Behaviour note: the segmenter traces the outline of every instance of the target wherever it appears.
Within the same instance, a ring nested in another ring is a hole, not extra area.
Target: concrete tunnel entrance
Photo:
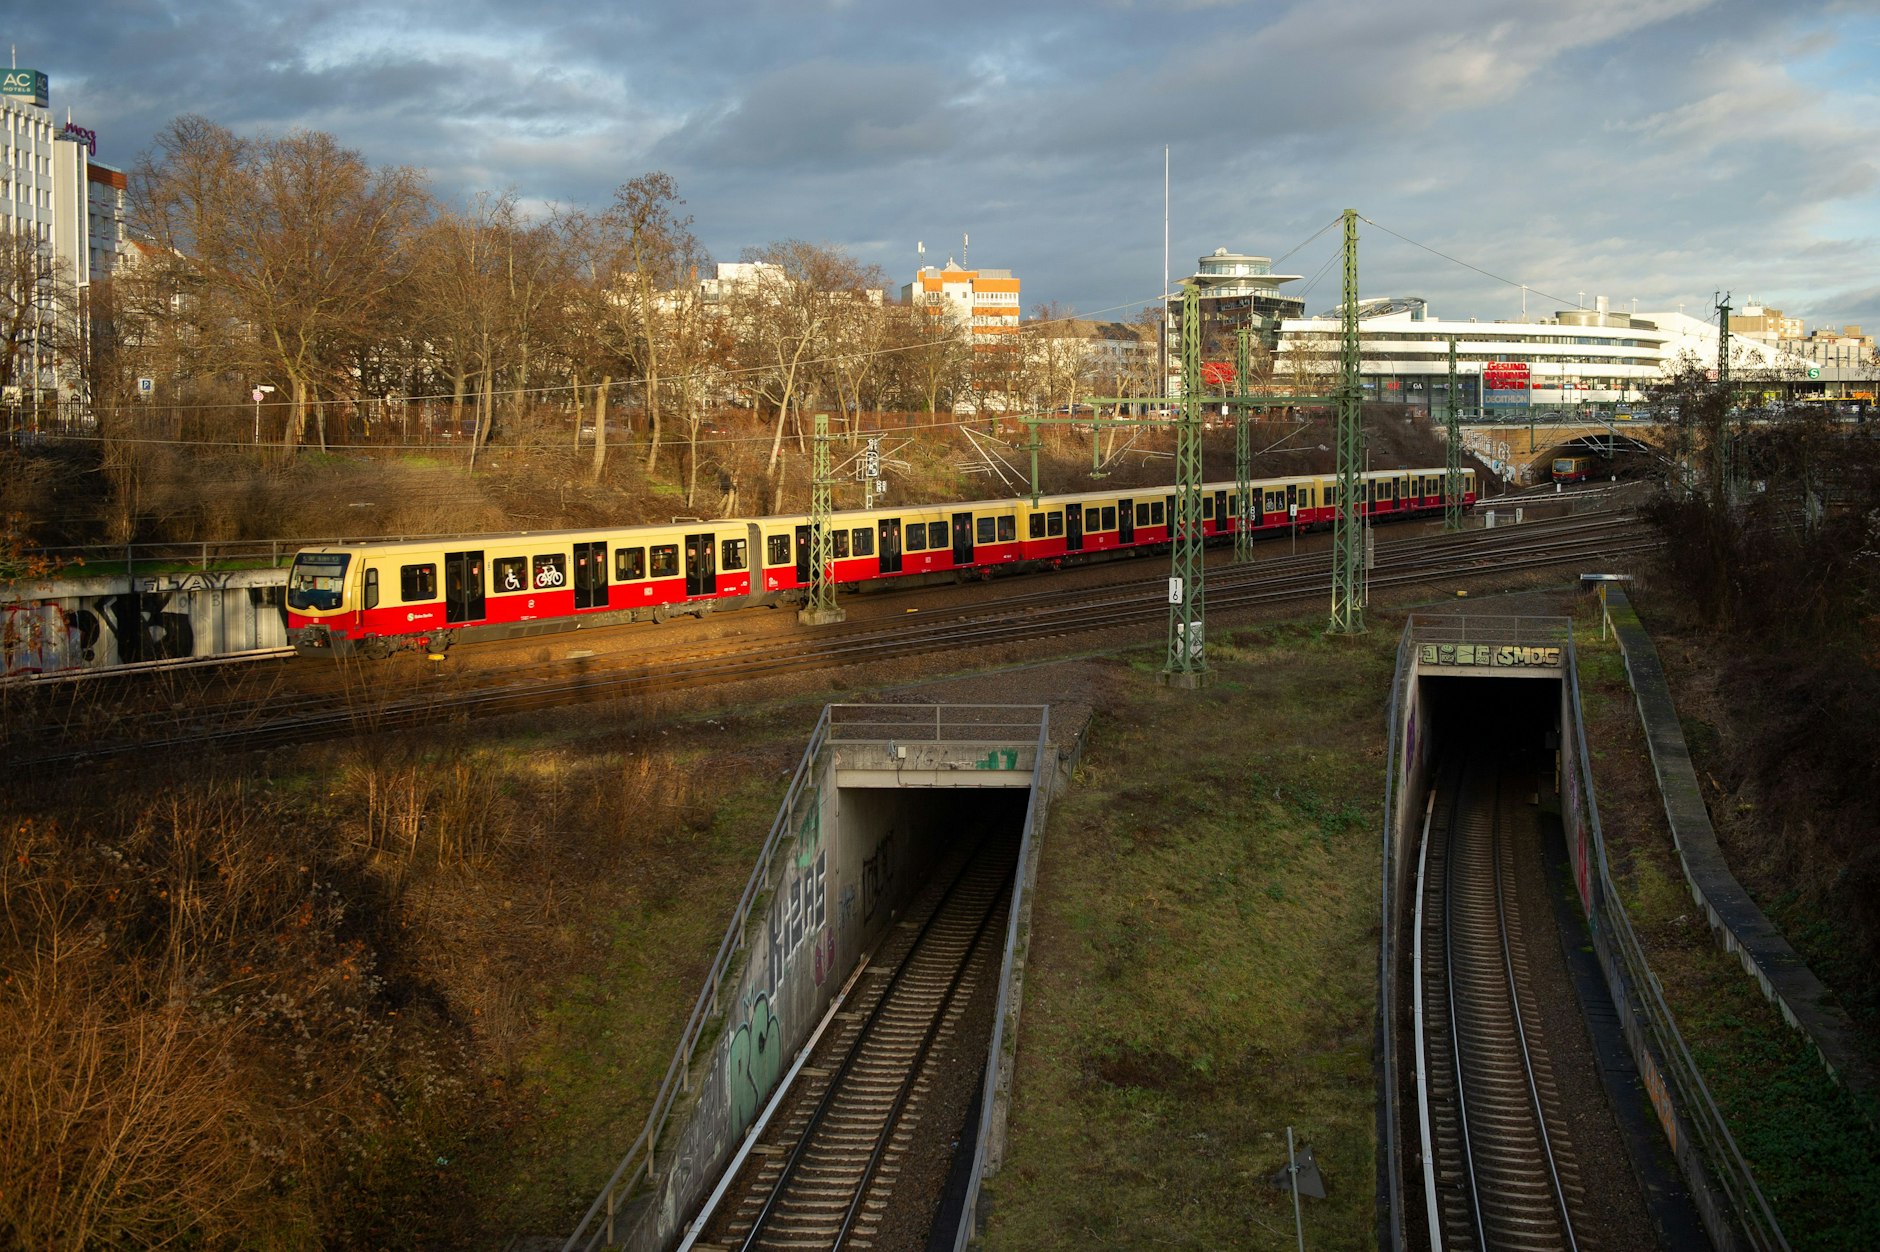
[[[937,880],[951,883],[956,862],[982,844],[1018,866],[1008,896],[1020,898],[1028,831],[1041,821],[1058,771],[1044,706],[940,705],[836,705],[826,709],[785,796],[640,1144],[630,1151],[589,1216],[606,1219],[607,1239],[630,1249],[668,1249],[685,1233],[732,1159],[753,1149],[798,1057],[845,1002],[845,986],[865,955],[894,947],[915,899]],[[958,1077],[959,1092],[927,1103],[939,1152],[922,1166],[934,1179],[935,1223],[953,1221],[970,1190],[980,1111],[981,1078],[990,1058],[1001,984],[995,975],[991,998],[952,1014],[947,1069]],[[993,959],[1005,951],[1009,931],[998,927]]]

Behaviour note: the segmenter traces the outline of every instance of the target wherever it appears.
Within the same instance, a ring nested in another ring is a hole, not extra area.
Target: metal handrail
[[[772,859],[785,840],[793,836],[792,819],[798,800],[814,781],[814,767],[827,741],[832,706],[824,707],[761,850],[683,1031],[644,1127],[562,1248],[564,1252],[599,1247],[602,1239],[613,1243],[613,1221],[621,1199],[630,1194],[643,1178],[650,1176],[654,1150],[680,1094],[686,1089],[686,1076],[723,978],[743,945],[744,930],[765,883]]]

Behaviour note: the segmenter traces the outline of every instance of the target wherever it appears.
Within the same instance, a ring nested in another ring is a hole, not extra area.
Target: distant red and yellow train
[[[343,544],[299,551],[289,574],[288,639],[303,654],[386,654],[409,646],[441,649],[456,640],[509,638],[732,608],[799,603],[811,583],[812,518],[800,515],[458,538]],[[1075,494],[834,513],[830,521],[833,582],[857,586],[1014,572],[1168,548],[1175,506],[1173,489],[1139,488]],[[1337,478],[1321,474],[1254,482],[1250,527],[1257,535],[1332,523]],[[1377,521],[1429,514],[1444,509],[1442,468],[1369,471],[1361,509]],[[1234,484],[1214,483],[1204,487],[1203,530],[1208,539],[1231,537],[1236,519]],[[1464,470],[1463,505],[1476,503],[1476,476]]]

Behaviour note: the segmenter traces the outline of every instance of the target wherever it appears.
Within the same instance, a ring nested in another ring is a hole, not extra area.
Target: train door
[[[812,544],[812,528],[808,525],[801,525],[796,528],[796,578],[798,585],[807,585],[811,580]]]
[[[1214,496],[1214,515],[1216,522],[1216,534],[1222,534],[1231,533],[1227,504],[1227,493],[1223,491],[1217,491]]]
[[[1065,507],[1065,545],[1067,551],[1081,551],[1083,547],[1083,505],[1076,503],[1068,503]]]
[[[716,590],[716,570],[715,537],[709,533],[685,535],[686,583],[686,593],[689,598],[714,594]]]
[[[1264,525],[1266,494],[1258,483],[1252,486],[1249,495],[1251,510],[1250,527],[1256,530]]]
[[[898,573],[902,571],[901,525],[899,519],[882,519],[878,525],[878,549],[879,573]]]
[[[608,604],[607,544],[603,541],[578,542],[573,545],[573,567],[572,578],[575,609],[604,607]]]
[[[445,553],[445,580],[446,586],[445,607],[447,624],[481,620],[485,615],[485,595],[483,583],[483,551],[461,551]]]
[[[1118,542],[1121,546],[1134,545],[1134,502],[1130,499],[1121,499],[1118,503],[1118,521],[1119,525]]]
[[[952,558],[955,566],[970,565],[973,559],[973,521],[971,513],[953,513],[951,520]]]

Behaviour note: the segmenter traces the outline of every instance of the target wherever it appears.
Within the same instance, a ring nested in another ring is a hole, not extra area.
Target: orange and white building
[[[944,267],[922,267],[914,281],[902,288],[902,301],[918,306],[938,323],[941,318],[955,327],[968,328],[976,352],[1015,346],[1021,315],[1020,281],[1007,269],[966,270],[950,259]]]

